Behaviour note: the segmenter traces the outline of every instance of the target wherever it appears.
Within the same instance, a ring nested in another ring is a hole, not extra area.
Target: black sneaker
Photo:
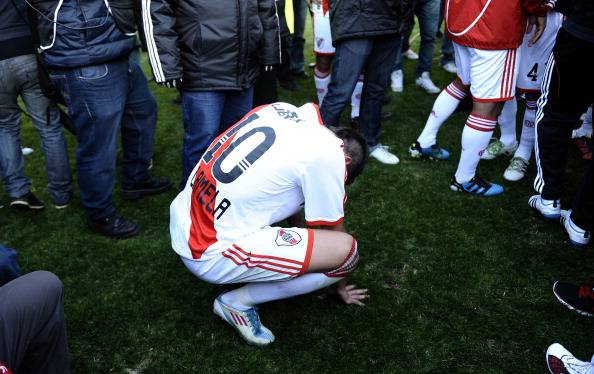
[[[580,314],[590,317],[594,315],[594,287],[591,285],[576,285],[559,281],[556,281],[553,286],[553,291],[558,300],[567,307],[572,310],[574,310]]]
[[[94,232],[105,236],[120,239],[124,239],[136,236],[139,232],[139,227],[137,223],[116,215],[100,220],[89,220],[88,223],[89,228]]]
[[[136,200],[143,197],[163,193],[170,189],[172,185],[168,178],[164,177],[150,177],[147,181],[134,184],[135,185],[125,186],[122,187],[122,197],[127,200]]]
[[[26,209],[39,210],[45,207],[44,203],[39,200],[30,190],[28,193],[20,197],[14,198],[10,198],[10,202],[9,206],[18,209]]]

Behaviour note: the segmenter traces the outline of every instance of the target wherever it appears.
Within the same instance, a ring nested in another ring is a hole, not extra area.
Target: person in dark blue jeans
[[[182,105],[184,125],[183,152],[183,179],[181,188],[185,187],[186,180],[206,149],[215,138],[240,119],[251,110],[253,99],[253,87],[240,91],[184,91],[182,95]]]
[[[304,54],[305,38],[304,40],[305,23],[308,12],[307,4],[305,0],[293,0],[294,26],[293,33],[290,38],[290,46],[289,46],[291,66],[290,68],[292,73],[296,76],[302,78],[307,78],[308,74],[304,70],[304,62],[305,64]]]
[[[439,23],[439,18],[440,0],[414,0],[411,10],[417,17],[419,23],[420,35],[421,40],[416,70],[415,74],[416,78],[415,82],[417,86],[429,93],[439,93],[440,89],[431,81],[430,72],[431,72],[437,32]],[[398,48],[396,55],[394,70],[391,77],[392,83],[392,88],[394,92],[401,92],[403,89],[403,53],[408,51],[403,48]]]
[[[252,108],[254,85],[261,71],[268,71],[280,62],[280,46],[279,21],[275,0],[239,0],[236,6],[223,6],[220,2],[208,0],[152,0],[142,10],[146,26],[144,30],[151,64],[156,83],[171,88],[175,87],[181,90],[184,125],[182,172],[180,190],[184,188],[192,171],[211,142],[221,133],[244,116]]]
[[[397,156],[391,153],[380,143],[381,133],[381,121],[384,93],[387,86],[392,66],[399,40],[394,34],[380,37],[348,39],[337,44],[332,67],[332,78],[320,110],[324,124],[332,126],[338,126],[341,113],[349,101],[360,74],[365,74],[359,119],[359,130],[368,142],[370,156],[383,163],[390,164],[396,164],[400,161]]]
[[[31,192],[31,179],[24,175],[24,162],[19,135],[21,127],[21,109],[17,103],[20,96],[41,139],[41,146],[44,154],[48,183],[48,190],[56,208],[61,209],[68,205],[72,197],[72,178],[69,165],[67,147],[60,118],[60,113],[54,101],[44,96],[38,78],[38,67],[30,28],[25,20],[26,4],[22,2],[3,1],[0,5],[0,169],[4,169],[4,175],[0,175],[9,198],[11,207],[22,209],[42,209],[45,205]]]
[[[153,151],[157,104],[150,92],[145,77],[137,63],[128,58],[135,45],[135,30],[134,5],[132,1],[119,1],[117,9],[111,11],[108,0],[91,0],[81,3],[75,0],[52,1],[46,0],[34,0],[34,4],[42,14],[52,14],[54,18],[38,17],[38,29],[43,61],[48,67],[51,81],[62,93],[72,119],[78,143],[76,153],[78,183],[82,202],[87,214],[89,227],[94,232],[111,237],[127,238],[138,234],[139,228],[137,224],[118,215],[112,199],[116,175],[116,156],[118,137],[121,131],[123,155],[121,162],[122,198],[133,199],[166,191],[172,186],[168,179],[150,177],[148,170]]]

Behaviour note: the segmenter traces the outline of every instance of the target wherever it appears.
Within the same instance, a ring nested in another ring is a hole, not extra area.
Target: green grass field
[[[420,131],[435,98],[414,87],[414,63],[405,62],[405,93],[396,95],[386,109],[396,114],[384,124],[383,140],[402,159],[398,166],[385,166],[371,160],[362,177],[348,190],[347,227],[359,240],[361,259],[351,281],[370,289],[371,297],[366,307],[348,307],[322,292],[262,306],[261,320],[276,334],[277,341],[265,350],[247,346],[231,328],[212,314],[212,300],[226,288],[201,282],[187,271],[169,245],[169,206],[176,191],[132,203],[120,201],[118,185],[113,194],[122,215],[138,220],[143,232],[134,239],[118,241],[91,234],[86,227],[83,209],[77,198],[69,208],[59,212],[51,206],[38,138],[29,120],[23,122],[22,143],[37,150],[26,159],[26,174],[33,178],[34,192],[50,206],[38,213],[0,209],[0,242],[17,249],[23,272],[44,269],[56,273],[66,286],[66,310],[72,373],[163,373],[252,372],[273,373],[336,372],[545,373],[544,351],[557,340],[584,360],[592,354],[593,320],[578,316],[558,303],[551,291],[554,280],[590,281],[594,257],[591,247],[577,250],[569,245],[560,225],[548,223],[531,212],[527,204],[535,169],[522,181],[511,185],[501,177],[509,160],[484,161],[478,166],[483,177],[504,184],[507,193],[489,200],[452,193],[447,186],[459,158],[460,135],[467,113],[457,113],[446,123],[438,139],[441,145],[452,151],[453,160],[442,163],[412,160],[405,151]],[[150,83],[160,105],[153,174],[169,176],[177,185],[180,177],[182,127],[180,107],[170,102],[176,93]],[[282,99],[297,105],[314,100],[313,78],[299,82],[303,90],[294,95],[281,90]],[[564,205],[569,203],[583,165],[572,153]],[[442,89],[453,78],[436,66],[432,77]],[[68,134],[73,171],[75,140]],[[7,197],[2,191],[0,198],[6,205]]]

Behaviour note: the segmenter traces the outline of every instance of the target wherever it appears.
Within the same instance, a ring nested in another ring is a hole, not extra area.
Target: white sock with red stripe
[[[351,248],[346,257],[338,267],[325,273],[308,273],[286,281],[255,283],[251,283],[245,286],[226,293],[221,296],[223,302],[232,307],[241,310],[246,310],[256,305],[268,302],[292,297],[312,292],[329,286],[337,282],[352,272],[356,267],[359,257],[356,239],[353,240]]]
[[[351,98],[351,118],[359,117],[359,113],[361,97],[363,86],[363,75],[360,75],[357,83],[353,91]]]
[[[318,98],[318,105],[321,106],[324,98],[328,90],[328,86],[330,82],[331,76],[330,71],[322,72],[315,68],[314,71],[314,80],[317,94]]]
[[[259,283],[251,283],[222,295],[222,301],[226,304],[239,310],[246,310],[256,305],[268,302],[292,297],[312,292],[329,286],[337,282],[343,278],[337,277],[330,277],[322,273],[308,273],[286,281],[269,282]]]
[[[492,118],[481,116],[471,113],[467,121],[463,131],[461,144],[462,148],[461,156],[455,176],[457,182],[462,184],[468,182],[474,177],[478,163],[483,152],[488,145],[492,134],[497,122],[497,118]]]
[[[507,146],[511,146],[513,144],[517,141],[516,127],[516,123],[517,103],[515,99],[505,102],[502,111],[498,118],[498,123],[500,127],[501,134],[500,141]]]
[[[520,141],[518,148],[515,153],[514,157],[520,157],[528,161],[530,160],[535,141],[535,129],[534,125],[537,105],[536,101],[526,101],[526,109],[524,114],[523,123]]]
[[[454,83],[452,83],[442,91],[435,101],[431,112],[428,118],[425,126],[421,134],[417,139],[417,140],[422,148],[427,148],[435,144],[436,144],[436,136],[441,126],[452,114],[456,109],[462,99],[463,100],[466,96],[466,92],[461,91]]]

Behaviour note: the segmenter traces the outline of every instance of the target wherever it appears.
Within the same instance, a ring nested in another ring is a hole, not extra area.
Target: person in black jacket
[[[87,214],[89,227],[98,234],[125,239],[139,233],[139,225],[118,215],[112,199],[112,192],[115,184],[117,140],[121,130],[123,154],[121,165],[122,198],[133,199],[166,191],[172,184],[165,178],[150,177],[148,170],[153,151],[157,103],[149,91],[147,81],[139,65],[128,57],[135,45],[135,35],[134,0],[89,0],[81,2],[74,0],[32,0],[32,9],[36,16],[43,61],[48,66],[51,80],[63,95],[73,122],[78,143],[76,155],[79,188],[82,202]]]
[[[321,115],[326,125],[338,126],[341,112],[349,101],[360,74],[365,76],[359,116],[359,129],[367,140],[371,157],[378,159],[381,163],[397,164],[400,160],[380,143],[380,126],[383,98],[389,79],[392,66],[400,38],[402,16],[401,0],[329,0],[333,44],[337,50],[333,61],[331,81],[321,107]]]
[[[72,195],[72,178],[69,165],[67,147],[60,119],[60,113],[54,101],[44,96],[39,82],[37,60],[35,55],[31,31],[27,22],[27,11],[25,2],[14,0],[0,0],[0,170],[4,170],[4,175],[0,175],[10,199],[10,206],[23,209],[42,209],[45,205],[30,191],[31,180],[24,175],[24,161],[19,138],[21,111],[17,101],[20,95],[41,139],[43,152],[45,157],[49,191],[56,208],[65,208],[70,202]]]
[[[557,36],[556,43],[546,68],[536,116],[535,126],[536,136],[535,153],[537,165],[537,176],[534,182],[534,187],[538,194],[529,198],[529,205],[548,219],[560,219],[572,245],[583,246],[590,242],[591,232],[594,228],[594,167],[592,161],[588,162],[586,171],[579,186],[571,210],[562,210],[560,200],[563,193],[563,178],[566,165],[567,151],[573,128],[578,127],[580,117],[594,101],[594,73],[592,69],[594,62],[594,2],[590,0],[558,0],[556,10],[564,13],[567,17]]]
[[[143,20],[149,55],[156,82],[162,85],[181,88],[184,126],[182,173],[181,188],[185,185],[187,178],[207,147],[218,134],[237,121],[252,108],[253,85],[262,66],[278,65],[280,61],[279,23],[274,0],[142,0]]]

